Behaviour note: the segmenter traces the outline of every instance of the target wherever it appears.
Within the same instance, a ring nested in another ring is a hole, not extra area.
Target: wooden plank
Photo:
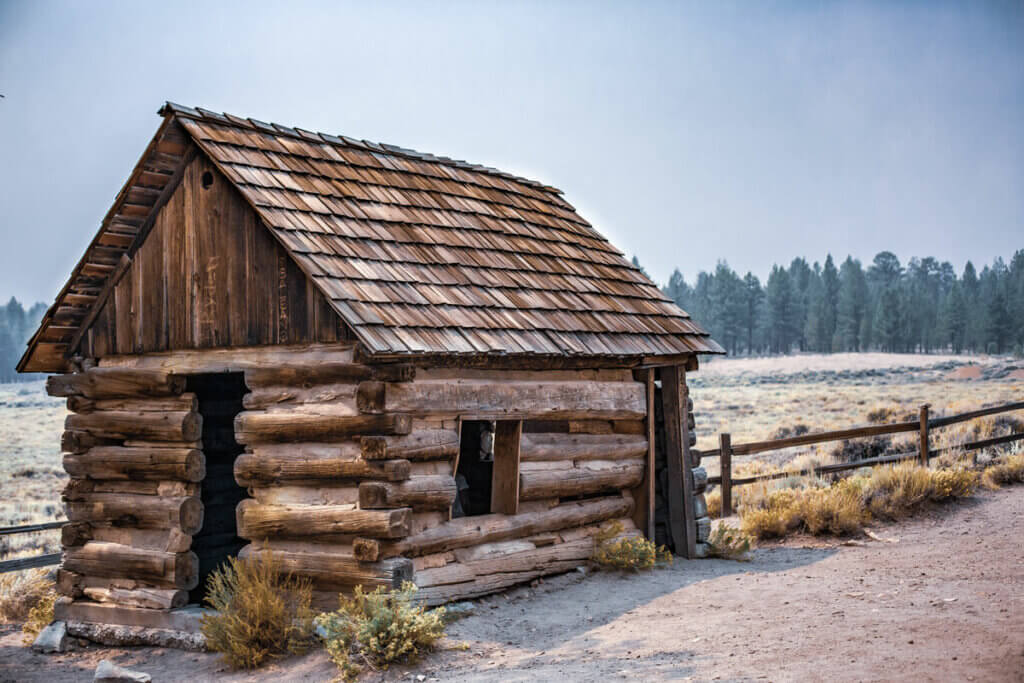
[[[32,533],[46,530],[62,528],[67,522],[59,521],[39,524],[34,524],[19,526],[8,526],[0,527],[0,536],[10,535],[22,533]]]
[[[642,373],[646,396],[645,437],[646,435],[644,477],[640,484],[631,491],[635,502],[633,514],[634,523],[644,536],[653,542],[655,538],[655,442],[654,430],[655,426],[655,395],[654,372],[653,368],[636,371]]]
[[[21,558],[10,560],[0,561],[0,574],[34,568],[50,566],[60,564],[63,553],[51,553],[25,558]]]
[[[669,535],[675,554],[688,556],[687,523],[685,508],[690,507],[692,516],[692,500],[688,501],[684,500],[683,479],[683,461],[684,460],[682,406],[686,404],[681,385],[678,366],[668,366],[660,369],[664,423],[664,439],[667,462],[668,484],[665,494],[668,500],[669,525]]]
[[[492,487],[491,512],[512,515],[517,514],[519,498],[519,478],[520,444],[522,432],[522,421],[497,421],[495,425],[494,444],[494,455],[492,475]]]
[[[74,336],[68,344],[65,351],[65,356],[69,357],[78,349],[83,337],[93,323],[120,279],[130,268],[132,264],[132,260],[127,254],[123,254],[116,267],[108,278],[85,318],[83,320]]]
[[[697,557],[696,546],[698,532],[697,528],[696,499],[693,490],[694,483],[692,470],[693,462],[690,450],[691,441],[690,433],[692,402],[689,397],[685,376],[685,368],[677,365],[677,375],[679,379],[680,391],[680,405],[682,409],[681,429],[683,454],[682,461],[683,506],[686,525],[687,559],[693,559]]]
[[[749,455],[791,447],[866,437],[919,431],[920,425],[918,420],[883,425],[865,426],[833,431],[815,433],[783,439],[737,444],[732,445],[733,454],[738,456]],[[716,453],[710,451],[702,451],[702,455],[711,456]]]
[[[923,404],[919,410],[919,451],[920,461],[923,466],[927,467],[929,456],[929,426],[928,422],[929,412],[929,404]]]
[[[722,511],[722,517],[729,517],[732,513],[732,458],[731,435],[723,432],[720,436],[720,454],[721,452],[720,468]]]
[[[1021,401],[977,410],[941,418],[929,419],[929,428],[939,428],[984,416],[1024,409],[1024,401]]]

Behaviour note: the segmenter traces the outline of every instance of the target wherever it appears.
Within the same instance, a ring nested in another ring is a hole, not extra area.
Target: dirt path
[[[678,561],[673,568],[639,576],[574,574],[477,602],[476,614],[449,627],[451,644],[467,643],[468,650],[449,649],[426,658],[414,672],[436,680],[499,681],[634,679],[813,680],[1024,681],[1024,487],[991,493],[876,532],[897,542],[866,541],[863,546],[835,545],[809,539],[757,550],[754,562]],[[334,670],[321,652],[283,662],[255,675],[226,675],[213,655],[169,651],[90,649],[59,656],[34,655],[15,645],[15,634],[0,638],[0,681],[88,681],[97,660],[108,656],[153,674],[155,682],[183,680],[329,680]],[[410,674],[406,669],[389,671],[385,680],[397,680]]]

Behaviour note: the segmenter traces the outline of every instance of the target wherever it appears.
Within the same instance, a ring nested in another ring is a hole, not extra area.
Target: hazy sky
[[[570,202],[628,255],[636,254],[659,283],[678,265],[689,280],[724,257],[735,269],[763,275],[775,261],[851,254],[868,262],[878,250],[948,259],[959,269],[969,257],[977,264],[1024,247],[1024,3],[727,3],[490,3],[18,2],[0,2],[0,295],[52,302],[158,125],[157,109],[167,99],[290,125],[382,141],[502,168],[561,187]]]

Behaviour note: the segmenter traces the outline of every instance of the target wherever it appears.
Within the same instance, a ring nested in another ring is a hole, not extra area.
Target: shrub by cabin
[[[73,623],[179,628],[176,608],[202,601],[205,576],[227,557],[272,549],[288,570],[310,578],[333,605],[335,592],[412,581],[430,604],[472,597],[576,566],[591,556],[596,530],[613,520],[690,558],[702,554],[709,529],[702,493],[707,478],[695,456],[685,372],[697,369],[697,353],[721,353],[721,348],[577,213],[554,188],[484,167],[400,148],[166,104],[159,129],[30,344],[18,370],[54,373],[46,387],[69,402],[62,448],[68,474],[60,614]]]

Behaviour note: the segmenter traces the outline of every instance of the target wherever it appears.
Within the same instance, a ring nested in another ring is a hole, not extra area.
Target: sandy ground
[[[672,568],[639,575],[575,573],[476,602],[476,614],[451,626],[445,649],[426,658],[417,667],[364,676],[365,680],[418,680],[500,681],[633,679],[644,680],[788,680],[1024,681],[1024,553],[1020,540],[1024,532],[1024,487],[987,493],[937,509],[906,522],[874,529],[885,541],[865,539],[845,543],[806,538],[757,549],[750,564],[717,560],[677,561]],[[87,648],[63,655],[38,655],[18,645],[18,634],[8,632],[0,640],[0,681],[88,681],[98,660],[106,658],[150,672],[155,681],[328,681],[335,672],[322,651],[278,663],[255,674],[228,674],[213,655],[168,650]]]

